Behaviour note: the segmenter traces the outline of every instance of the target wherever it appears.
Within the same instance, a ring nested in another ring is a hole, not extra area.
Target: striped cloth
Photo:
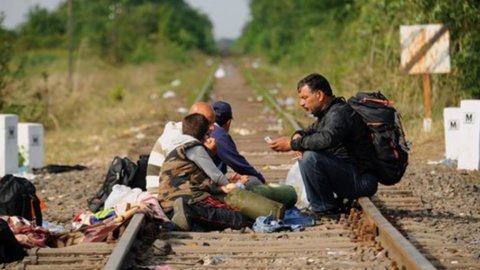
[[[162,134],[157,140],[154,145],[150,154],[147,167],[146,187],[149,192],[158,193],[158,190],[160,179],[159,175],[161,167],[165,161],[165,157],[173,150],[177,147],[193,139],[191,136],[185,135],[182,134],[182,122],[175,122],[169,121],[165,126],[164,130]]]

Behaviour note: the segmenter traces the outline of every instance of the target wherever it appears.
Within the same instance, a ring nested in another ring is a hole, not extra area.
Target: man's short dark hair
[[[202,141],[207,134],[209,127],[210,124],[208,120],[204,115],[198,113],[194,113],[189,115],[183,118],[182,125],[183,134],[189,135],[199,140],[200,141]]]
[[[297,89],[298,92],[302,87],[306,85],[310,88],[312,92],[316,92],[321,91],[328,96],[332,96],[333,94],[331,87],[327,79],[323,76],[317,73],[313,73],[309,75],[308,75],[298,82]]]

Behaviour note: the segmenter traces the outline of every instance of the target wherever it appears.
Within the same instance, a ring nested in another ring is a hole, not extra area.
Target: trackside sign
[[[449,45],[449,32],[447,26],[442,24],[428,24],[426,25],[422,25],[400,26],[401,52],[401,69],[410,74],[449,73],[451,68],[450,64]]]

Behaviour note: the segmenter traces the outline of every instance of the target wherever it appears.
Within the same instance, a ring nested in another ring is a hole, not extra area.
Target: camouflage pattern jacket
[[[173,206],[173,202],[176,198],[183,197],[190,205],[205,199],[211,195],[211,193],[219,193],[220,191],[219,187],[209,178],[205,172],[192,161],[187,158],[186,153],[188,149],[199,146],[204,147],[198,140],[185,143],[169,153],[165,160],[160,172],[159,200],[161,205],[165,212],[171,211]]]

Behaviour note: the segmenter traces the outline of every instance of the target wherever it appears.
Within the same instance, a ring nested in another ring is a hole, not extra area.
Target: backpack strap
[[[31,194],[30,197],[32,201],[32,204],[35,216],[35,219],[37,226],[42,226],[42,214],[40,205],[40,201],[36,194]]]

